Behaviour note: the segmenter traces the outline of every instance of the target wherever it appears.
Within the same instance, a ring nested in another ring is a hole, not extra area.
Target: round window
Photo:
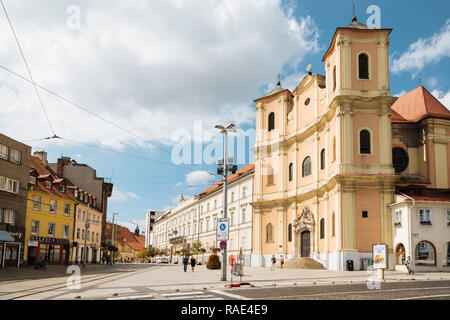
[[[305,101],[305,105],[308,105],[310,102],[310,98],[307,98]]]
[[[392,150],[393,160],[393,166],[396,174],[403,172],[408,166],[409,160],[407,152],[402,148],[398,147],[394,147]]]

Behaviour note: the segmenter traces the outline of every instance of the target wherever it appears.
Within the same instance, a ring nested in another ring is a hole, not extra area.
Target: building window
[[[335,235],[335,214],[333,211],[332,218],[332,237],[336,236]]]
[[[0,176],[0,190],[5,190],[6,188],[6,178],[2,176]]]
[[[363,218],[367,218],[368,216],[368,211],[362,211],[362,216]]]
[[[430,225],[432,224],[431,209],[419,209],[419,223],[422,225]]]
[[[59,190],[61,193],[65,193],[65,186],[61,186],[63,185],[59,186]]]
[[[15,226],[16,218],[16,211],[9,209],[4,209],[3,212],[3,222],[9,224],[13,226]]]
[[[93,231],[91,235],[91,240],[94,241],[94,238],[95,234]]]
[[[99,233],[96,233],[96,242],[100,241],[99,240]]]
[[[86,232],[86,240],[90,241],[90,233],[87,229]]]
[[[34,235],[39,235],[39,228],[40,222],[35,220],[32,220],[31,223],[31,234]]]
[[[394,226],[401,226],[402,214],[402,210],[396,210],[394,213],[394,218],[393,220]]]
[[[275,129],[275,116],[274,112],[271,112],[268,117],[268,131],[271,131]]]
[[[360,53],[358,57],[359,77],[359,79],[369,79],[369,59],[367,54],[365,53]]]
[[[21,162],[21,152],[17,150],[13,149],[11,149],[10,152],[10,161],[15,163],[20,164]]]
[[[415,263],[418,265],[435,265],[435,250],[433,246],[430,242],[426,241],[421,241],[416,245],[415,252]]]
[[[246,208],[242,208],[241,211],[242,211],[241,215],[241,219],[242,223],[245,223],[246,221]],[[447,212],[450,213],[450,209],[449,212]],[[449,217],[449,215],[448,213],[448,217]]]
[[[85,238],[85,231],[83,228],[82,233],[82,240],[86,239]]]
[[[273,242],[273,227],[271,223],[268,223],[266,226],[266,242]]]
[[[57,207],[57,200],[55,200],[51,199],[49,205],[49,212],[52,213],[56,213]]]
[[[51,189],[52,185],[53,184],[49,181],[46,181],[45,187],[48,189]]]
[[[293,179],[293,163],[290,163],[289,166],[289,181],[292,181]]]
[[[77,232],[76,235],[77,239],[80,239],[80,228],[77,228]]]
[[[62,236],[64,238],[68,238],[69,236],[69,225],[63,225]]]
[[[51,237],[55,236],[55,227],[56,227],[55,223],[49,223],[48,226],[48,236],[53,236]]]
[[[207,211],[211,210],[210,209],[210,206],[208,202],[207,204]]]
[[[19,191],[19,182],[16,180],[11,179],[7,178],[6,181],[6,191],[17,194]]]
[[[217,200],[214,200],[214,209],[218,208],[217,207]]]
[[[359,135],[360,141],[360,154],[371,154],[371,136],[369,131],[365,129],[364,129],[362,130],[361,130]]]
[[[404,171],[408,166],[409,162],[408,154],[407,153],[403,148],[399,147],[394,147],[392,150],[392,156],[393,166],[395,170],[395,173],[399,174],[400,173]]]
[[[311,174],[311,159],[309,156],[305,158],[302,164],[302,177],[303,177],[307,176]]]
[[[66,216],[70,216],[71,206],[70,204],[65,203],[64,206],[64,215]]]
[[[323,217],[320,221],[320,239],[324,239],[325,237],[325,222]]]
[[[333,69],[333,92],[336,88],[336,66],[334,66]]]
[[[41,197],[37,195],[33,195],[33,204],[32,209],[36,211],[40,211],[41,209]]]
[[[267,185],[273,185],[274,183],[274,176],[273,169],[272,167],[268,167],[267,170]]]
[[[6,160],[8,160],[8,147],[2,144],[0,144],[0,158]]]
[[[243,187],[242,192],[242,197],[245,198],[246,196],[247,187]]]
[[[292,242],[292,225],[291,222],[288,226],[288,242]]]
[[[320,168],[321,170],[325,169],[325,149],[322,149],[320,155]]]
[[[235,215],[233,210],[231,213],[230,225],[234,225],[234,217]]]

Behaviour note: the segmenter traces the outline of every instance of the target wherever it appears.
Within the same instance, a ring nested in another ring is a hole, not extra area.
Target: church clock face
[[[394,147],[392,150],[393,167],[394,167],[396,173],[398,174],[404,171],[408,166],[409,160],[407,152],[402,148],[398,147]]]

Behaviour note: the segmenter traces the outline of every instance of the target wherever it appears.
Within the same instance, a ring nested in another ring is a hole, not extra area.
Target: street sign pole
[[[227,130],[225,130],[224,135],[224,158],[223,162],[224,170],[224,174],[223,195],[223,218],[227,218],[227,174],[228,170],[227,161],[227,152],[228,138],[228,134]],[[223,249],[222,270],[222,275],[221,280],[223,281],[227,281],[226,271],[227,269],[227,250],[226,247],[224,251]]]

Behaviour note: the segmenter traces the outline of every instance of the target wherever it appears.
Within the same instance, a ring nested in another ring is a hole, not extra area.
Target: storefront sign
[[[38,241],[28,240],[28,247],[37,247],[38,245]]]
[[[373,268],[378,269],[387,269],[387,245],[385,244],[375,244],[377,245],[373,245]]]
[[[19,242],[24,243],[25,228],[12,226],[8,226],[8,231],[11,236],[15,239],[15,242]]]
[[[70,243],[68,239],[63,239],[44,237],[37,236],[33,236],[32,235],[31,240],[33,240],[45,243],[65,244],[67,244],[68,245]]]

